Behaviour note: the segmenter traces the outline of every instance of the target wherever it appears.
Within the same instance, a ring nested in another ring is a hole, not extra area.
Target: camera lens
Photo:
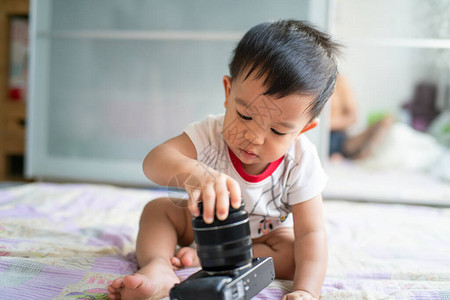
[[[197,245],[197,251],[201,266],[206,271],[210,272],[232,270],[250,264],[252,260],[252,242],[250,236],[250,231],[248,215],[244,208],[244,202],[242,201],[241,207],[237,209],[230,207],[228,216],[226,220],[221,221],[215,218],[212,224],[208,224],[203,221],[202,214],[202,202],[199,203],[199,208],[201,213],[199,217],[193,218],[192,222],[195,241]]]

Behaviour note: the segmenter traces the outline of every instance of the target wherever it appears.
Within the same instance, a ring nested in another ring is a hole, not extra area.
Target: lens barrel
[[[252,262],[252,242],[250,236],[250,231],[248,215],[244,208],[243,200],[241,207],[237,209],[230,207],[228,216],[226,220],[220,221],[215,217],[213,223],[209,224],[205,223],[202,217],[203,207],[201,202],[199,203],[200,217],[193,218],[192,222],[194,233],[194,238],[197,245],[197,253],[203,270],[211,272],[218,272],[236,269],[249,264]]]

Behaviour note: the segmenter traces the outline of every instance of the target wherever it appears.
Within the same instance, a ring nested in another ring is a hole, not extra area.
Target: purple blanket
[[[104,185],[81,185],[46,184],[40,183],[0,189],[0,299],[107,299],[106,285],[113,279],[136,271],[137,265],[134,256],[134,247],[140,213],[147,202],[157,197],[168,196],[166,191],[120,188]],[[450,299],[450,209],[413,206],[354,203],[339,201],[326,201],[325,206],[329,239],[329,266],[326,280],[322,289],[322,299]],[[279,299],[292,288],[292,281],[275,280],[254,299]],[[178,270],[178,275],[184,278],[193,273],[195,269]]]

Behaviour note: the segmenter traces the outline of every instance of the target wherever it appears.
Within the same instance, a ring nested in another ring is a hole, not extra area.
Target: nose
[[[250,143],[256,145],[263,145],[265,141],[265,135],[263,131],[259,128],[253,128],[249,126],[248,126],[245,131],[244,134],[244,138]],[[253,126],[256,127],[258,126]]]

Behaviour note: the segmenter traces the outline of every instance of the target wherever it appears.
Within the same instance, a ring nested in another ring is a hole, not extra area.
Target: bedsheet
[[[326,164],[326,171],[329,176],[329,180],[323,194],[324,198],[389,203],[415,204],[433,206],[443,206],[450,207],[450,182],[432,175],[428,172],[417,170],[406,170],[399,168],[371,168],[365,165],[364,162],[347,161]]]
[[[140,213],[145,204],[154,198],[167,196],[167,191],[161,190],[123,188],[106,185],[34,183],[11,188],[0,189],[0,299],[107,299],[106,285],[114,278],[135,272],[138,268],[133,251]],[[322,299],[450,299],[450,209],[420,206],[330,201],[324,202],[329,242],[329,264],[327,274],[322,290]],[[292,281],[276,280],[253,299],[279,299],[292,288]],[[197,269],[188,268],[176,272],[184,279]]]

